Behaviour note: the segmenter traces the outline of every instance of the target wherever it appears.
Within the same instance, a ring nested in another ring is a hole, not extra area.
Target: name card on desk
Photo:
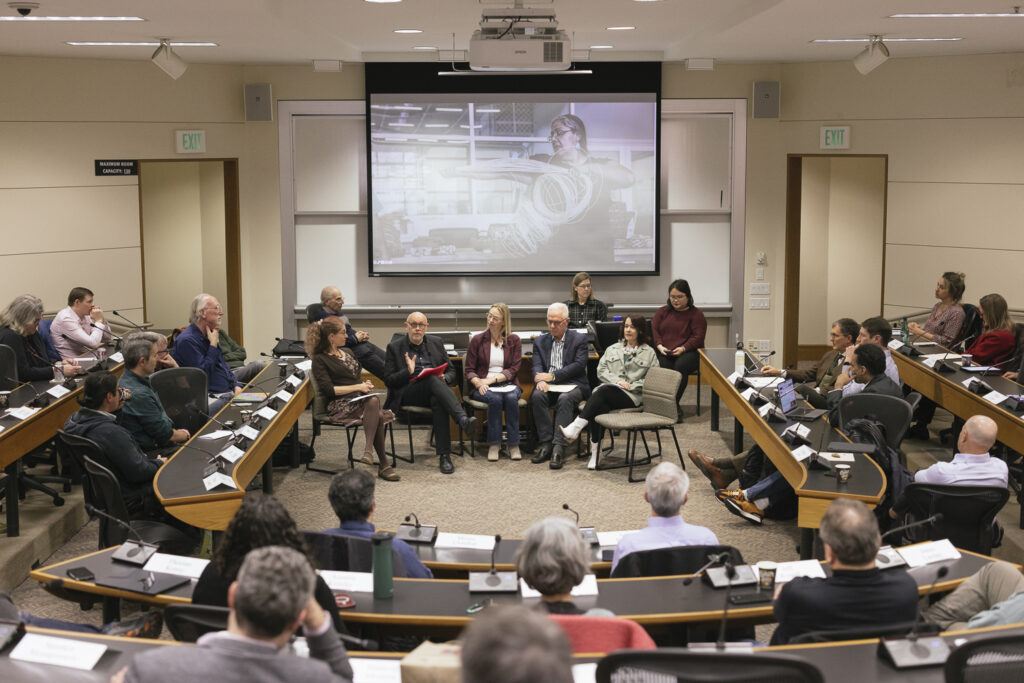
[[[8,414],[13,417],[19,420],[24,420],[36,413],[40,409],[27,406],[20,406],[20,407],[8,410]]]
[[[776,583],[785,583],[797,577],[822,578],[826,578],[825,573],[820,563],[816,560],[805,560],[801,561],[782,562],[777,564]]]
[[[742,398],[748,401],[758,392],[753,388],[748,388],[742,392],[741,395]]]
[[[246,452],[232,444],[220,452],[217,456],[231,463],[237,462]]]
[[[586,663],[573,664],[572,669],[573,683],[594,683],[596,680],[596,674],[597,662],[584,662]]]
[[[982,396],[982,398],[996,405],[1000,404],[1009,397],[997,391],[994,390]]]
[[[401,683],[401,660],[395,659],[381,659],[355,656],[348,658],[353,671],[353,683]]]
[[[124,359],[122,352],[118,352],[108,357],[109,359],[116,363],[121,363]]]
[[[798,423],[796,423],[785,429],[783,433],[791,432],[802,438],[808,438],[811,432],[810,428],[805,425]]]
[[[495,543],[495,537],[490,535],[464,534],[445,532],[439,532],[434,547],[447,548],[474,549],[483,550],[493,550]]]
[[[93,669],[107,649],[106,644],[28,633],[21,640],[9,655],[10,659],[29,662],[47,664],[88,671]]]
[[[910,568],[926,565],[935,562],[961,558],[960,554],[948,539],[938,541],[922,543],[900,548],[897,551]]]
[[[268,420],[272,420],[277,416],[277,411],[273,409],[268,406],[265,406],[259,410],[254,414],[258,416]]]
[[[792,451],[792,454],[797,461],[801,462],[815,455],[816,455],[816,450],[805,444]]]
[[[234,434],[230,430],[218,430],[202,435],[198,437],[200,439],[213,440],[231,436]]]
[[[734,384],[734,383],[743,376],[738,372],[734,372],[726,378],[730,384]]]
[[[295,368],[304,372],[310,372],[312,365],[312,359],[307,359],[295,364]]]
[[[144,571],[182,576],[198,579],[209,563],[208,559],[175,555],[156,552],[144,566]]]
[[[896,339],[892,339],[887,343],[887,347],[892,350],[896,350],[897,351],[902,348],[904,344],[901,340]]]
[[[255,429],[249,425],[243,425],[240,429],[236,430],[236,434],[250,440],[256,440],[259,436],[259,431]]]
[[[745,380],[752,385],[760,389],[765,388],[774,383],[779,379],[775,377],[754,377],[746,377]]]
[[[343,591],[373,593],[373,574],[369,572],[335,571],[331,570],[320,570],[319,573],[325,582],[332,591]]]
[[[280,399],[286,403],[291,400],[292,396],[293,395],[282,389],[275,394],[274,393],[274,398]]]
[[[289,375],[285,381],[291,386],[297,388],[301,385],[303,380],[295,375]]]
[[[769,413],[773,412],[775,406],[771,403],[765,403],[758,411],[759,415],[763,418],[767,418]]]
[[[962,357],[958,354],[953,354],[942,353],[938,354],[929,354],[922,357],[922,363],[929,368],[934,368],[937,361],[944,360],[958,360]]]
[[[597,535],[600,546],[616,546],[623,536],[632,533],[638,530],[625,530],[623,531],[601,531],[597,532]]]
[[[583,578],[582,582],[573,588],[570,593],[573,597],[594,596],[598,595],[598,586],[595,574],[586,574]],[[537,598],[541,596],[540,592],[530,588],[521,577],[520,582],[520,590],[523,598]]]
[[[237,489],[232,478],[225,474],[219,472],[215,472],[202,480],[207,491],[211,490],[219,485],[224,485],[233,489]]]
[[[55,385],[47,390],[46,393],[56,398],[60,398],[70,393],[70,390],[62,385]]]

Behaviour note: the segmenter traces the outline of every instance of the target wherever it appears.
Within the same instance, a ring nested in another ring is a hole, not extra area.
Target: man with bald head
[[[382,377],[389,390],[385,408],[393,410],[405,406],[419,406],[432,408],[435,446],[439,459],[440,472],[450,475],[454,470],[450,455],[451,451],[449,417],[453,418],[466,432],[475,432],[478,418],[468,417],[449,386],[456,380],[454,365],[448,364],[443,376],[428,376],[416,379],[424,370],[441,366],[449,361],[441,339],[426,334],[430,323],[422,312],[412,312],[404,324],[406,335],[389,343],[386,352],[386,359]]]
[[[321,308],[320,319],[336,315],[344,320],[346,335],[346,347],[349,348],[367,371],[384,381],[386,355],[384,351],[369,341],[369,334],[361,330],[355,330],[341,311],[344,304],[344,298],[342,293],[336,286],[326,286],[321,292]]]

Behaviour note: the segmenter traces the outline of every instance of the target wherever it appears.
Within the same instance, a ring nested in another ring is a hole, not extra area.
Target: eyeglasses
[[[503,316],[497,315],[487,314],[486,319],[489,321],[499,322],[503,320]]]
[[[557,130],[552,130],[551,134],[547,138],[549,141],[562,136],[568,133],[574,132],[570,129],[559,129]]]
[[[426,322],[406,322],[407,325],[412,328],[426,328],[429,324]]]
[[[688,297],[684,294],[680,294],[682,295],[670,295],[669,299],[672,301],[679,301],[684,300]]]
[[[577,288],[584,289],[592,289],[592,284],[588,282],[582,284],[576,285]]]
[[[223,309],[220,305],[216,307],[207,307],[203,310],[210,311],[212,311],[221,314],[223,313]]]
[[[547,321],[548,325],[555,326],[559,326],[568,322],[568,319],[554,320],[548,318]]]

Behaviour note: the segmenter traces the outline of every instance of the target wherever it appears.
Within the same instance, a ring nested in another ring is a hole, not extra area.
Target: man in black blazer
[[[561,302],[550,304],[547,313],[548,332],[533,339],[533,369],[535,386],[529,400],[540,445],[531,462],[538,463],[550,460],[549,469],[561,469],[564,460],[565,439],[560,430],[554,428],[568,425],[576,415],[579,402],[590,395],[591,389],[586,376],[586,368],[588,356],[588,341],[586,336],[568,329],[569,316],[568,307]],[[565,392],[548,391],[551,384],[560,385],[576,385],[571,391]],[[555,424],[553,425],[549,410],[553,405],[555,409]]]
[[[454,473],[454,467],[450,456],[451,446],[450,439],[449,416],[457,422],[465,431],[473,433],[477,426],[477,418],[467,416],[448,384],[455,383],[456,375],[454,366],[449,364],[443,376],[428,376],[413,380],[425,370],[438,367],[449,361],[440,338],[426,335],[429,324],[425,315],[420,312],[411,313],[404,324],[406,335],[388,344],[383,378],[389,390],[385,408],[392,409],[408,405],[432,408],[436,452],[439,457],[440,471],[445,474]]]

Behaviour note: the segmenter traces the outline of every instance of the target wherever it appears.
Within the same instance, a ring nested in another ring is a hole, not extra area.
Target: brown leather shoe
[[[725,477],[717,466],[715,466],[712,458],[694,449],[690,449],[687,454],[691,460],[697,467],[710,481],[715,489],[726,489],[730,483]]]

